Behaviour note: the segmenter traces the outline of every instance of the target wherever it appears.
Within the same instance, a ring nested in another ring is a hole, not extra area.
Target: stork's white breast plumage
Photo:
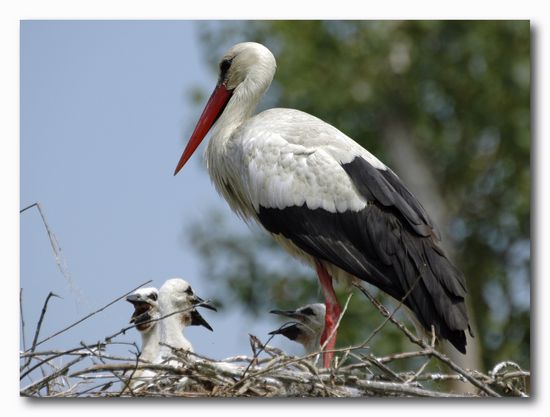
[[[293,109],[270,109],[252,117],[258,102],[272,81],[276,66],[275,59],[267,48],[257,43],[245,42],[234,46],[222,57],[218,83],[208,102],[176,168],[177,174],[212,127],[212,136],[205,153],[209,173],[216,187],[234,211],[246,220],[256,220],[289,252],[312,265],[317,271],[326,302],[325,337],[333,332],[340,310],[332,285],[332,277],[366,281],[378,287],[410,308],[423,326],[428,330],[433,325],[438,335],[451,341],[460,351],[465,352],[465,330],[469,328],[464,299],[466,292],[464,277],[446,257],[439,245],[439,232],[422,206],[396,175],[372,154],[336,128],[309,114]],[[334,346],[335,335],[327,345],[328,350]],[[326,354],[324,364],[328,365],[332,354]]]

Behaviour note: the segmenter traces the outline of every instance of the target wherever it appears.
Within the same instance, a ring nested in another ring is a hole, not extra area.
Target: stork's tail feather
[[[405,295],[413,284],[415,287],[404,302],[415,314],[425,329],[429,330],[433,324],[437,336],[448,340],[460,353],[466,353],[466,330],[472,334],[469,324],[465,302],[466,286],[463,274],[451,263],[442,250],[432,238],[419,238],[406,233],[402,233],[404,251],[397,252],[399,262],[394,266],[402,284]]]

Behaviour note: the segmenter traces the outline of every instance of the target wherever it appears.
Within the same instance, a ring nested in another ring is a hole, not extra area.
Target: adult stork
[[[448,259],[439,245],[440,237],[438,230],[422,206],[395,173],[369,152],[336,128],[311,115],[292,109],[270,109],[253,116],[256,105],[271,83],[276,69],[276,61],[271,52],[259,43],[245,42],[233,46],[220,61],[218,82],[177,165],[174,175],[180,171],[212,127],[212,136],[205,153],[208,170],[217,190],[227,201],[233,210],[244,219],[257,221],[291,254],[305,261],[315,268],[325,297],[326,313],[322,342],[329,338],[323,365],[329,366],[336,337],[335,326],[341,310],[332,285],[332,279],[361,280],[367,281],[406,305],[426,330],[435,329],[436,335],[450,341],[460,352],[465,353],[466,340],[465,331],[469,327],[465,303],[466,288],[464,276]]]

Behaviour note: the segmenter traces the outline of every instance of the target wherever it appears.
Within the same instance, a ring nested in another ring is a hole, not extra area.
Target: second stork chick
[[[216,308],[196,295],[189,283],[180,278],[174,278],[166,281],[159,290],[159,296],[158,301],[162,319],[160,322],[160,340],[162,343],[157,362],[161,362],[171,355],[171,348],[175,348],[192,352],[194,351],[192,345],[185,337],[183,333],[186,327],[194,325],[201,325],[212,331],[212,328],[196,309],[195,307],[200,306],[216,311]]]
[[[321,347],[321,338],[325,325],[325,320],[326,308],[324,304],[318,303],[306,305],[295,310],[273,310],[269,312],[291,319],[288,325],[282,327],[269,333],[270,335],[281,334],[289,339],[301,344],[304,348],[306,354],[314,353],[319,351]]]

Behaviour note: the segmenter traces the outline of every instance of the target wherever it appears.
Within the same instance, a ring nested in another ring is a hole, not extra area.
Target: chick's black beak
[[[295,340],[301,333],[301,328],[300,330],[299,326],[295,323],[291,324],[287,324],[276,330],[269,332],[269,335],[273,335],[280,334],[286,337],[291,340]]]
[[[191,313],[191,325],[198,326],[203,326],[210,330],[211,331],[213,331],[212,327],[209,324],[200,314],[196,309],[193,309]]]

